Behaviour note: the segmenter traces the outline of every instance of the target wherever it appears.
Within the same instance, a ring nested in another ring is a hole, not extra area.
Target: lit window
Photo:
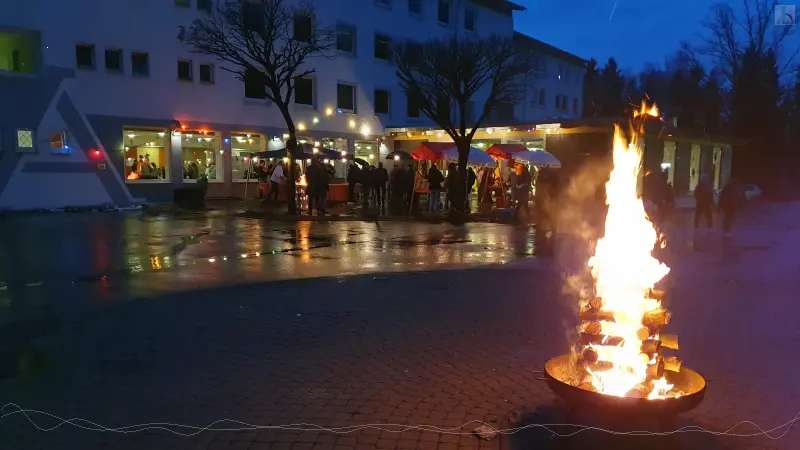
[[[36,61],[41,59],[37,57],[39,51],[38,34],[33,32],[22,32],[0,31],[0,42],[5,43],[0,45],[0,71],[9,71],[17,73],[24,73],[31,74],[36,73],[37,69]]]
[[[181,134],[182,176],[184,182],[195,182],[205,176],[209,182],[223,182],[222,156],[219,152],[221,148],[220,135],[214,131],[204,130],[184,130]]]
[[[349,53],[355,54],[355,28],[347,25],[339,24],[336,28],[336,44],[337,50]]]
[[[356,112],[355,95],[355,88],[353,85],[345,84],[337,84],[337,107],[342,110],[350,112]]]
[[[164,129],[123,128],[122,133],[123,168],[126,182],[149,180],[153,181],[169,179],[170,167],[169,150],[165,147],[170,138],[169,133]]]
[[[34,142],[34,131],[30,129],[17,129],[17,152],[31,152],[35,151]]]
[[[77,67],[85,69],[95,69],[95,50],[94,45],[84,44],[79,44],[75,46],[76,50],[76,63]]]

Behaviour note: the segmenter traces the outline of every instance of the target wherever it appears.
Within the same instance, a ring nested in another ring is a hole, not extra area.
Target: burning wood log
[[[585,326],[583,331],[587,334],[592,335],[599,335],[602,331],[602,326],[600,322],[594,321],[589,323]]]
[[[682,362],[679,358],[674,356],[670,356],[663,359],[664,363],[664,369],[673,372],[678,372],[681,370]]]
[[[661,341],[652,339],[643,340],[641,348],[642,353],[650,354],[659,353],[660,348],[662,344]]]
[[[597,352],[593,349],[592,348],[588,348],[584,350],[582,354],[582,358],[585,362],[589,363],[593,363],[597,362],[599,356]]]
[[[603,302],[602,298],[598,297],[593,297],[593,298],[589,300],[588,304],[589,308],[593,309],[598,310],[602,307],[603,303]]]
[[[597,309],[587,308],[583,308],[580,313],[580,321],[614,321],[614,316],[613,312],[608,311],[604,311]]]
[[[627,392],[626,397],[635,398],[647,398],[651,391],[652,391],[653,387],[651,383],[643,383],[637,385],[629,391]]]
[[[664,297],[665,293],[664,291],[653,289],[648,289],[647,293],[646,294],[646,298],[651,299],[662,301]]]
[[[638,331],[637,329],[637,337],[640,341],[644,341],[647,340],[650,335],[650,330],[646,327],[642,326]]]
[[[596,392],[596,389],[592,383],[589,383],[585,382],[578,385],[578,388],[593,392]]]
[[[664,368],[665,366],[663,358],[657,355],[657,362],[654,364],[648,365],[646,370],[647,380],[655,380],[659,379],[663,377]]]
[[[642,321],[642,325],[650,329],[654,334],[659,331],[667,324],[669,323],[672,314],[668,312],[661,308],[658,308],[651,311],[646,312],[643,316]]]
[[[673,334],[659,334],[659,339],[663,347],[668,348],[674,350],[679,350],[679,345],[678,336]]]
[[[612,336],[600,334],[596,335],[593,335],[583,332],[581,334],[581,343],[584,345],[590,345],[588,344],[598,345],[617,346],[621,344],[624,340],[624,338],[617,336]]]

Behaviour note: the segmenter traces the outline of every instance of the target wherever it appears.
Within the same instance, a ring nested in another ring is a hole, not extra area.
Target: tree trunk
[[[295,174],[295,157],[297,149],[297,143],[295,127],[294,128],[293,124],[289,126],[289,138],[286,143],[287,154],[289,159],[288,164],[288,174],[286,187],[287,206],[289,215],[296,215],[298,214],[296,202],[296,182],[297,174]]]
[[[449,218],[452,223],[462,223],[466,220],[468,208],[466,203],[467,199],[466,184],[468,177],[467,165],[470,148],[470,140],[463,138],[455,141],[459,156],[458,160],[459,186],[449,187],[451,210]]]

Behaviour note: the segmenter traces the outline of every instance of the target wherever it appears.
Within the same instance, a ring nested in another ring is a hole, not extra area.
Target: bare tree
[[[257,87],[263,85],[263,96],[277,106],[287,126],[289,138],[286,143],[287,155],[289,157],[287,195],[289,214],[296,214],[294,158],[298,156],[296,128],[290,109],[296,80],[314,73],[315,69],[307,64],[312,57],[327,56],[327,51],[333,49],[335,42],[333,28],[317,26],[314,6],[306,0],[296,4],[288,0],[218,0],[209,14],[193,21],[188,27],[180,27],[178,39],[192,48],[192,52],[214,56],[221,64],[221,69],[233,74],[247,85],[255,78]]]
[[[495,36],[483,39],[470,38],[466,39],[453,38],[432,40],[422,44],[409,43],[397,45],[394,52],[398,81],[405,95],[419,106],[419,110],[440,127],[452,139],[459,151],[458,167],[462,178],[466,177],[466,171],[471,142],[477,130],[485,121],[491,112],[504,105],[513,105],[523,98],[528,80],[534,66],[532,56],[516,47],[512,38]],[[476,112],[478,117],[471,117]]]
[[[713,58],[729,83],[732,83],[736,73],[742,64],[742,60],[746,52],[764,56],[769,55],[780,56],[779,75],[795,70],[793,66],[795,58],[800,50],[800,46],[782,55],[783,46],[794,31],[794,25],[780,25],[776,23],[776,6],[781,3],[777,0],[741,0],[741,10],[737,11],[728,3],[719,3],[712,6],[710,15],[702,24],[705,31],[700,37],[702,44],[698,47],[699,52]],[[690,55],[688,47],[681,48]]]

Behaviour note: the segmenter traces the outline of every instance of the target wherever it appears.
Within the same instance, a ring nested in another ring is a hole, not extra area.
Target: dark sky
[[[623,70],[639,71],[647,61],[663,65],[666,56],[673,54],[682,40],[691,40],[701,29],[700,22],[706,17],[710,7],[719,0],[518,0],[517,3],[527,7],[528,11],[516,13],[516,26],[517,30],[586,59],[593,57],[603,64],[612,55]],[[732,5],[740,5],[740,0],[729,0]],[[787,0],[787,4],[795,3]]]

